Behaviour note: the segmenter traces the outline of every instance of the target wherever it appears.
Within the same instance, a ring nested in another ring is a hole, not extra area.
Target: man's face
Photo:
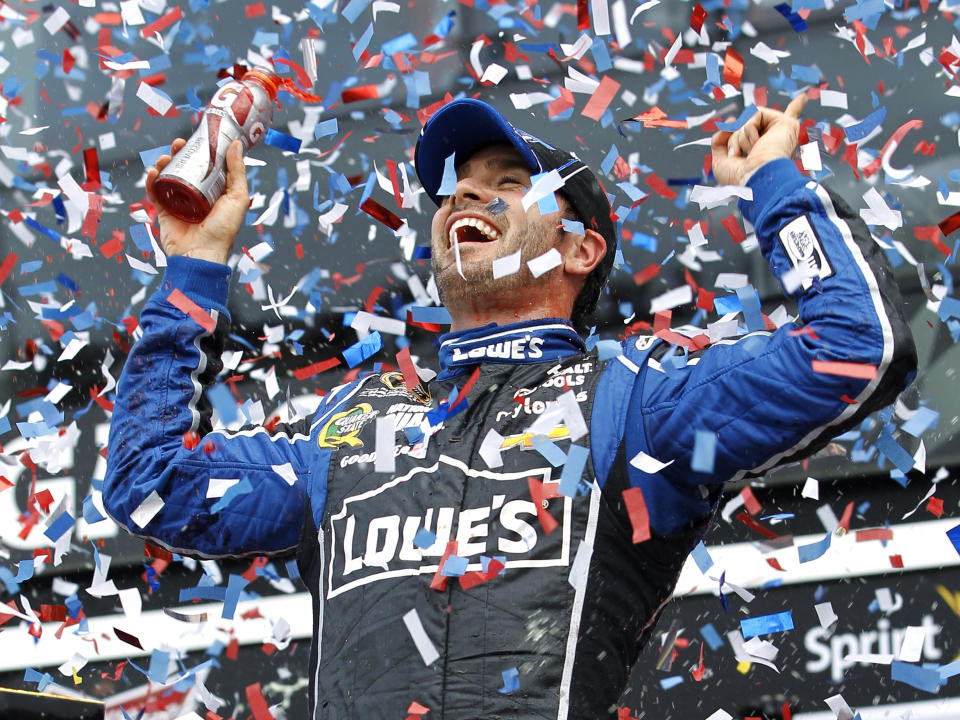
[[[509,144],[496,144],[478,151],[459,167],[457,188],[454,195],[446,197],[434,216],[432,226],[432,262],[438,288],[444,303],[449,306],[459,302],[497,302],[504,310],[518,303],[517,291],[521,289],[529,300],[531,287],[548,285],[553,272],[549,272],[534,280],[526,265],[527,261],[541,255],[559,243],[563,236],[560,224],[561,213],[540,214],[536,203],[525,214],[521,200],[531,186],[531,172],[517,151]],[[520,271],[497,279],[493,278],[493,260],[515,253],[521,249]],[[495,214],[487,207],[498,198],[506,204],[506,209]],[[456,265],[459,252],[460,268]]]

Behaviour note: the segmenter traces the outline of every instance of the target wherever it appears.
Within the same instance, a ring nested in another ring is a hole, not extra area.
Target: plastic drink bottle
[[[240,80],[234,80],[221,85],[204,112],[198,127],[184,146],[176,153],[154,182],[154,193],[157,201],[175,216],[187,222],[198,223],[203,220],[224,190],[226,181],[225,160],[227,149],[233,140],[241,139],[245,153],[263,138],[273,119],[273,107],[281,81],[271,69],[256,67],[245,73]]]

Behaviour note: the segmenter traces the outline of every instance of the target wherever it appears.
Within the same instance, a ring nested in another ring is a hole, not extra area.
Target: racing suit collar
[[[437,379],[444,380],[454,377],[481,363],[529,364],[555,361],[563,357],[586,352],[585,342],[574,330],[567,319],[547,318],[526,321],[504,325],[493,323],[480,327],[443,334],[437,341],[441,371]]]

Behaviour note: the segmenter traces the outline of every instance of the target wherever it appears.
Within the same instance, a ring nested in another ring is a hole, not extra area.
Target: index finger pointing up
[[[807,101],[807,94],[805,92],[792,99],[784,111],[784,114],[795,119],[799,118]]]

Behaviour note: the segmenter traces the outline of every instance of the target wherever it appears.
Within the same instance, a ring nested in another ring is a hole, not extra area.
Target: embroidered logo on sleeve
[[[834,271],[810,222],[806,215],[802,215],[784,226],[778,234],[782,245],[793,266],[803,274],[800,284],[804,290],[808,290],[813,284],[813,278],[825,279],[833,275]]]

